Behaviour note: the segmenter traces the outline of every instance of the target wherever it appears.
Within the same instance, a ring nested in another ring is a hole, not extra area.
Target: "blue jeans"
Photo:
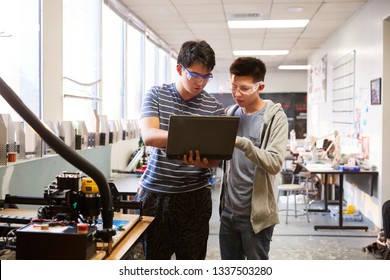
[[[274,226],[269,227],[256,234],[253,231],[249,216],[241,216],[232,213],[226,209],[222,210],[219,237],[221,260],[242,260],[246,259],[251,260],[268,260],[269,258],[268,254],[270,249],[270,244],[272,237]]]

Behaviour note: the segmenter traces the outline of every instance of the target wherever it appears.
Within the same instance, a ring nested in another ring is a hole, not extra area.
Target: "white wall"
[[[383,50],[384,54],[383,77],[383,83],[382,87],[383,93],[382,98],[383,96],[382,121],[383,119],[382,126],[382,170],[385,171],[390,170],[390,145],[388,145],[390,137],[390,127],[388,121],[386,123],[385,120],[390,120],[390,99],[387,97],[390,92],[390,83],[389,85],[390,77],[390,17],[388,17],[385,22],[384,27],[384,41]],[[390,198],[390,176],[389,172],[383,172],[382,180],[383,184],[382,193],[382,204]]]
[[[62,4],[62,0],[44,0],[43,3],[42,41],[43,59],[42,74],[43,80],[42,82],[43,96],[42,100],[43,104],[43,120],[48,123],[61,121],[63,117],[62,80]]]
[[[381,136],[389,133],[384,125],[384,108],[389,106],[386,102],[386,94],[384,86],[382,93],[382,105],[370,105],[370,81],[377,78],[382,77],[382,84],[386,81],[383,71],[383,30],[384,19],[390,16],[390,0],[376,0],[370,2],[346,24],[328,39],[309,59],[309,64],[317,65],[323,56],[327,55],[328,62],[327,71],[327,93],[326,102],[308,105],[308,135],[321,135],[332,130],[332,98],[331,94],[332,84],[332,63],[341,57],[354,50],[356,51],[355,77],[355,95],[364,100],[354,100],[360,103],[368,103],[364,108],[364,121],[362,125],[362,136],[369,136],[370,144],[370,151],[369,156],[371,164],[375,164],[378,168],[379,173],[378,184],[378,193],[372,197],[353,186],[347,184],[345,193],[348,203],[353,203],[367,218],[380,227],[382,223],[381,208],[383,202],[390,198],[390,191],[385,182],[390,182],[390,174],[386,175],[383,171],[389,170],[389,163],[385,167],[382,161],[385,156],[383,152],[386,143]]]

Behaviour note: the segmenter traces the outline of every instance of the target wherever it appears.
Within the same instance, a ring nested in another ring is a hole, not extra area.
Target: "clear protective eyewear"
[[[207,75],[203,75],[196,73],[194,73],[190,71],[182,65],[180,64],[181,67],[185,70],[187,74],[186,76],[188,80],[192,80],[190,79],[193,78],[196,80],[203,80],[207,81],[208,79],[213,78],[213,75],[211,73]]]
[[[228,86],[230,90],[234,93],[238,89],[241,93],[246,95],[250,95],[256,92],[259,87],[263,82],[262,81],[252,84],[243,84],[237,85],[230,81],[228,81]]]

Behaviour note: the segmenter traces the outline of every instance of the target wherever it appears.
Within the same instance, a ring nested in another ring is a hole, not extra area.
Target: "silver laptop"
[[[171,115],[170,117],[168,133],[168,141],[166,149],[166,154],[169,159],[183,159],[184,154],[188,154],[191,149],[195,153],[196,149],[200,152],[201,158],[225,160],[231,159],[234,148],[235,140],[239,123],[239,117],[227,116],[203,116],[181,115]]]

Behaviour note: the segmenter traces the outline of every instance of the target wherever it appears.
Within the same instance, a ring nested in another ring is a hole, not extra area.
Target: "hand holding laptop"
[[[209,160],[205,157],[201,158],[200,153],[198,150],[194,153],[191,149],[188,154],[184,154],[183,159],[184,163],[190,165],[192,165],[204,168],[210,168],[216,166],[219,162],[221,160]]]

